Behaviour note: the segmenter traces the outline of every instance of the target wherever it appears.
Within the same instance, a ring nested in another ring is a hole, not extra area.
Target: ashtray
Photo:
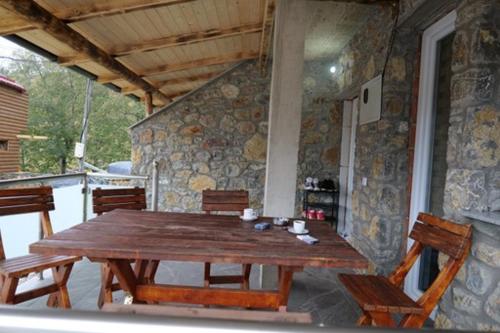
[[[284,226],[288,225],[289,221],[289,219],[288,218],[280,217],[278,218],[274,218],[273,220],[273,224],[279,226]]]

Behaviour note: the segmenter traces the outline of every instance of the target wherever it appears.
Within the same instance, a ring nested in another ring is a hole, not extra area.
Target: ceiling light
[[[336,66],[331,66],[329,70],[330,70],[330,73],[334,74],[336,71]]]

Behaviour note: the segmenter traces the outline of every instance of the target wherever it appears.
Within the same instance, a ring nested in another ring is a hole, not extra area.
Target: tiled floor
[[[339,271],[327,269],[307,269],[303,272],[295,273],[289,301],[289,311],[310,312],[315,323],[327,326],[334,326],[338,327],[353,326],[360,312],[356,305],[337,280],[336,275]],[[82,261],[75,266],[69,282],[69,290],[73,309],[84,310],[97,310],[96,303],[98,293],[100,286],[100,272],[98,264]],[[162,262],[156,277],[156,281],[162,283],[193,285],[202,285],[203,265],[196,263]],[[213,272],[225,274],[236,273],[240,271],[240,265],[213,265]],[[31,308],[45,308],[46,297],[44,297],[18,305]],[[251,288],[258,286],[259,271],[257,267],[252,267],[251,282]],[[123,292],[114,293],[117,302],[123,301]],[[36,278],[27,282],[25,286],[40,283]]]

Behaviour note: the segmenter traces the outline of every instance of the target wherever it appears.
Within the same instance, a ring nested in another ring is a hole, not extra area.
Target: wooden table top
[[[93,258],[192,261],[198,262],[263,264],[287,266],[337,267],[348,268],[367,268],[368,261],[343,239],[326,223],[319,221],[309,221],[306,225],[312,236],[319,239],[319,243],[310,245],[298,240],[296,236],[283,229],[273,226],[270,230],[256,231],[252,222],[241,222],[238,216],[139,211],[125,210],[120,209],[97,217],[30,245],[30,253],[85,256]],[[271,218],[260,218],[259,221],[265,220],[271,222]]]

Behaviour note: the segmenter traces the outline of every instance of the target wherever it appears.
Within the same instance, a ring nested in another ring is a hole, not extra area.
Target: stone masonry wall
[[[447,157],[448,167],[444,203],[445,216],[456,221],[473,224],[473,244],[471,254],[441,302],[435,324],[436,328],[500,331],[500,37],[500,0],[464,0],[457,9],[456,35],[453,47],[450,126]],[[498,211],[497,218],[490,223],[482,222],[482,215],[492,211]],[[464,218],[464,212],[468,215],[476,218]],[[443,262],[445,258],[441,257],[439,261]]]
[[[353,232],[349,241],[373,262],[377,271],[383,273],[390,272],[400,260],[403,228],[403,224],[407,216],[407,204],[406,185],[408,174],[408,123],[411,100],[411,90],[414,60],[418,39],[417,35],[397,32],[394,39],[394,44],[388,61],[383,83],[383,91],[381,119],[376,122],[358,126],[355,144],[354,186],[352,198],[353,224]],[[380,14],[369,21],[344,49],[339,58],[340,71],[337,78],[338,88],[336,95],[342,98],[359,96],[361,85],[383,72],[384,65],[392,27],[392,16],[389,8],[381,9]],[[367,186],[362,185],[362,177],[367,177]]]
[[[333,62],[329,60],[315,60],[304,62],[304,80],[303,85],[304,89],[300,140],[299,146],[297,182],[296,209],[296,214],[300,215],[302,208],[302,188],[306,177],[316,177],[321,180],[329,178],[338,181],[341,138],[342,130],[342,111],[340,103],[332,93],[336,88],[337,83],[329,70]],[[325,198],[321,196],[318,200]]]
[[[131,129],[133,174],[152,175],[153,162],[158,160],[160,177],[159,196],[159,210],[197,212],[201,211],[201,190],[206,189],[245,189],[249,191],[251,204],[254,208],[261,209],[263,201],[267,140],[270,78],[261,76],[255,62],[246,62],[188,96],[168,106]]]

